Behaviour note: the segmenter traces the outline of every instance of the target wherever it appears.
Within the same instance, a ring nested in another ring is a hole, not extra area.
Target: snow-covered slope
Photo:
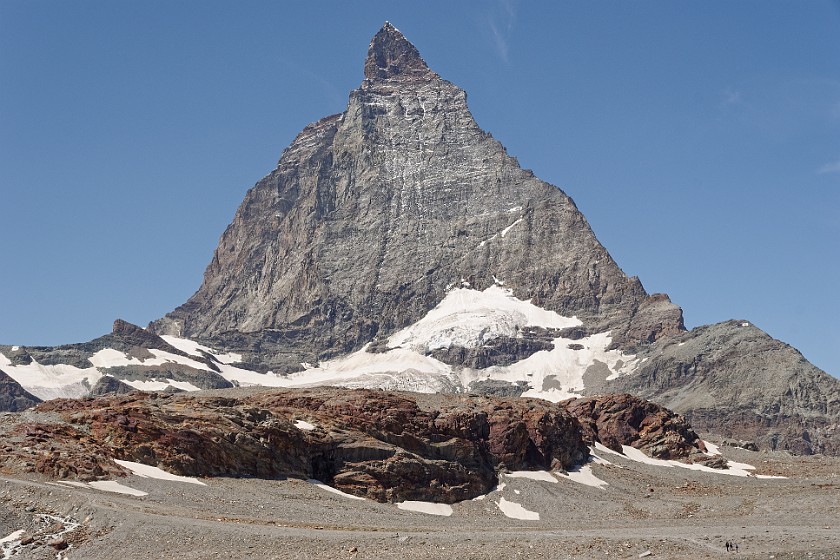
[[[88,368],[67,364],[43,365],[34,360],[25,365],[15,364],[0,352],[0,366],[24,388],[41,399],[86,396],[103,375],[109,375],[136,389],[155,391],[170,389],[197,390],[201,388],[200,375],[220,376],[233,385],[248,386],[299,387],[328,385],[428,392],[461,392],[471,390],[476,383],[491,381],[509,385],[520,393],[555,401],[581,394],[585,388],[584,376],[590,368],[608,369],[610,377],[630,373],[635,363],[634,357],[609,348],[612,341],[608,332],[573,338],[563,333],[582,324],[576,317],[565,317],[515,297],[500,284],[481,291],[465,287],[452,288],[443,300],[422,319],[392,335],[379,351],[373,351],[369,345],[359,351],[316,365],[302,364],[302,371],[290,374],[260,373],[237,365],[241,357],[233,353],[223,354],[192,340],[166,335],[154,338],[169,350],[151,347],[126,351],[105,347],[87,357]],[[474,368],[447,364],[434,354],[455,348],[470,352],[491,347],[499,341],[524,340],[534,336],[536,330],[545,341],[546,349],[525,354],[511,363],[483,368]],[[175,379],[170,373],[187,371],[199,378]]]

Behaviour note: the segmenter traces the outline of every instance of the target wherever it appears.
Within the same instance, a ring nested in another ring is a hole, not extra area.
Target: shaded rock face
[[[609,382],[606,390],[626,391],[657,402],[684,415],[697,430],[718,434],[724,437],[752,441],[761,449],[781,449],[800,454],[822,453],[840,455],[840,382],[812,365],[795,349],[773,338],[746,321],[729,321],[697,328],[646,348],[639,356],[643,361],[635,373]]]
[[[24,389],[13,379],[0,369],[0,412],[18,412],[29,408],[40,402],[40,399],[29,393]]]
[[[92,397],[101,396],[111,394],[127,394],[136,390],[134,388],[110,375],[105,375],[91,388],[90,395]]]
[[[225,230],[199,290],[181,307],[149,326],[155,332],[190,337],[246,354],[245,361],[261,362],[275,371],[289,371],[300,364],[352,351],[377,337],[382,338],[419,319],[444,298],[447,288],[465,281],[478,290],[494,285],[494,275],[519,297],[562,314],[580,316],[594,332],[612,329],[616,344],[633,344],[683,329],[680,309],[662,298],[650,301],[638,279],[625,276],[599,242],[569,196],[521,167],[493,137],[479,128],[468,110],[464,91],[434,73],[402,34],[387,23],[371,41],[361,88],[351,92],[347,110],[306,127],[282,155],[277,167],[248,192],[231,225]]]
[[[434,403],[421,402],[409,394],[391,394],[380,391],[327,389],[267,392],[244,397],[174,395],[141,393],[75,400],[52,400],[36,409],[40,417],[53,417],[53,422],[22,422],[11,427],[2,424],[3,469],[36,471],[52,477],[88,480],[120,472],[112,458],[144,462],[184,475],[318,478],[347,492],[381,501],[422,500],[453,502],[486,493],[495,486],[497,469],[527,470],[570,467],[582,461],[588,453],[578,421],[562,407],[535,399],[492,399],[481,397],[425,397]]]
[[[581,422],[585,440],[591,444],[598,442],[618,452],[622,452],[622,444],[644,450],[650,456],[661,459],[687,459],[705,449],[701,441],[684,417],[652,402],[643,400],[628,394],[617,394],[564,401],[565,408]]]

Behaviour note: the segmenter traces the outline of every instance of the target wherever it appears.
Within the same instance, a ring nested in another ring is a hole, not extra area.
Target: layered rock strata
[[[534,399],[498,399],[475,396],[420,395],[379,391],[321,388],[289,391],[259,391],[243,396],[142,393],[75,400],[59,399],[40,404],[31,415],[0,423],[3,446],[0,466],[8,472],[37,472],[53,478],[89,480],[122,474],[114,459],[130,460],[157,466],[181,475],[317,478],[345,492],[381,501],[421,500],[451,503],[484,494],[496,486],[498,471],[568,469],[584,461],[588,454],[587,441],[573,408]],[[690,432],[675,430],[673,418],[628,396],[603,408],[614,412],[624,404],[633,416],[644,409],[653,413],[640,420],[640,437],[620,439],[629,445],[655,441],[661,456],[679,457],[695,443]],[[586,432],[591,444],[618,415],[604,416],[598,421],[599,433]],[[676,436],[650,438],[652,433]],[[585,423],[593,418],[590,410]]]

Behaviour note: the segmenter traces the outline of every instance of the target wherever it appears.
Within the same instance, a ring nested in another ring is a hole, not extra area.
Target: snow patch
[[[312,424],[302,420],[296,420],[294,423],[295,427],[303,431],[310,431],[315,430],[316,426]]]
[[[505,477],[514,478],[519,478],[553,483],[557,484],[557,480],[549,471],[515,471],[504,474]]]
[[[197,391],[202,389],[188,382],[178,381],[167,379],[165,381],[151,380],[120,380],[125,384],[139,390],[148,392],[155,391],[163,391],[171,387],[185,391]]]
[[[114,349],[106,348],[97,352],[88,359],[95,367],[104,368],[135,365],[136,366],[158,366],[170,363],[174,363],[188,366],[194,369],[211,371],[208,365],[190,358],[162,350],[156,349],[147,349],[155,357],[142,360],[137,358],[128,356],[127,354]]]
[[[574,482],[601,489],[605,489],[608,483],[595,476],[590,465],[583,465],[574,469],[570,470],[566,474],[562,473],[556,473],[559,478],[569,479]]]
[[[16,540],[26,532],[22,529],[14,532],[7,536],[0,539],[0,544],[10,542]]]
[[[452,515],[453,511],[452,506],[448,504],[441,504],[430,502],[408,500],[397,504],[398,509],[422,513],[432,515],[445,516],[447,517]]]
[[[521,222],[522,222],[522,218],[520,218],[515,221],[509,226],[504,229],[500,234],[500,235],[503,239],[509,231],[515,226]]]
[[[25,530],[21,529],[13,532],[5,537],[0,538],[0,558],[7,559],[14,555],[21,544],[21,538],[25,532]]]
[[[6,373],[27,391],[42,400],[49,400],[55,398],[80,398],[89,394],[90,389],[103,375],[94,367],[84,369],[65,364],[49,365],[41,365],[34,359],[27,365],[12,365],[10,360],[0,353],[0,365]]]
[[[330,486],[318,480],[314,479],[310,479],[306,482],[327,491],[341,496],[347,498],[357,500],[365,500],[365,498],[349,494],[337,489]]]
[[[751,471],[756,470],[753,465],[731,461],[727,461],[729,469],[716,469],[700,464],[688,464],[673,460],[662,460],[649,457],[641,451],[629,446],[622,446],[625,457],[638,462],[656,466],[669,467],[676,467],[705,472],[722,475],[727,475],[745,477],[756,477]]]
[[[526,509],[519,503],[507,501],[503,496],[496,504],[506,517],[523,520],[539,520],[540,516],[538,512],[531,511]]]
[[[719,446],[715,445],[710,442],[703,440],[703,443],[706,449],[706,455],[712,457],[721,455]]]
[[[614,464],[607,460],[592,452],[590,447],[590,455],[589,462],[594,464],[605,465],[612,465]]]
[[[496,286],[492,286],[482,291],[463,288],[452,289],[440,303],[418,322],[392,335],[388,341],[388,348],[407,347],[420,352],[455,346],[470,348],[478,347],[490,340],[501,337],[515,337],[519,335],[519,329],[530,326],[561,329],[581,325],[581,321],[575,317],[568,318],[514,297],[511,290]]]
[[[145,478],[150,478],[169,481],[174,481],[206,486],[205,483],[193,477],[177,475],[167,472],[157,467],[129,461],[119,460],[114,460],[117,464],[131,471],[134,475]]]
[[[89,486],[96,489],[109,492],[117,493],[140,497],[148,495],[149,493],[126,486],[115,481],[95,481],[87,483]]]
[[[242,358],[241,354],[234,353],[220,354],[211,348],[191,340],[168,335],[160,335],[162,339],[175,348],[193,356],[203,357],[202,351],[210,354],[219,362],[225,364],[230,364],[240,362]]]

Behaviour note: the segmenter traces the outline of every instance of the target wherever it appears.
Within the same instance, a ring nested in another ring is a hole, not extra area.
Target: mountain
[[[216,342],[253,356],[277,372],[299,369],[300,362],[312,362],[348,353],[420,320],[456,285],[480,291],[501,283],[516,296],[566,316],[578,315],[592,332],[612,331],[614,341],[624,346],[682,330],[681,311],[675,306],[653,304],[638,279],[626,277],[596,238],[569,196],[520,167],[499,142],[478,127],[468,109],[465,92],[430,70],[415,48],[389,23],[371,41],[361,87],[351,93],[346,111],[308,126],[282,154],[277,167],[251,189],[222,237],[199,290],[185,304],[150,326],[154,332]]]
[[[569,196],[521,167],[492,136],[479,128],[469,111],[465,92],[431,70],[411,43],[387,22],[370,43],[361,87],[351,92],[346,110],[307,126],[282,154],[276,167],[249,191],[219,243],[199,289],[186,303],[144,329],[118,321],[111,334],[86,344],[52,348],[0,348],[0,367],[24,389],[42,399],[126,388],[103,376],[140,390],[185,390],[255,384],[284,387],[321,385],[533,397],[555,400],[627,390],[685,414],[700,429],[764,447],[840,454],[840,382],[806,362],[798,352],[742,320],[685,331],[681,309],[664,294],[647,294],[638,278],[626,276],[602,246]]]

